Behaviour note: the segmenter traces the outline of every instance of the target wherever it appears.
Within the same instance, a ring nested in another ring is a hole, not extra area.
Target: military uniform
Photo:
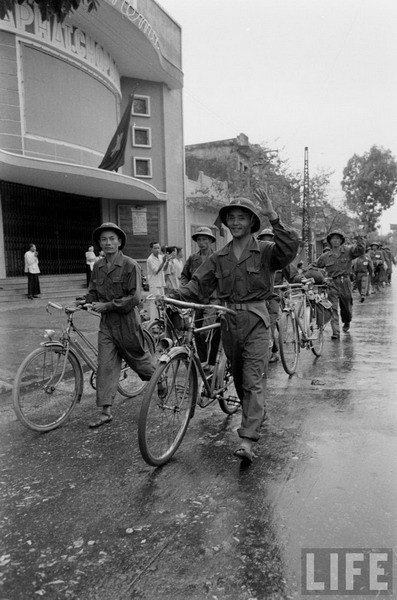
[[[337,252],[332,248],[319,256],[319,258],[311,265],[318,268],[325,268],[327,276],[331,279],[328,289],[328,297],[332,304],[332,312],[331,325],[334,337],[339,337],[340,331],[338,308],[340,307],[341,319],[344,324],[345,330],[348,330],[352,319],[352,304],[353,306],[351,273],[353,260],[365,252],[365,243],[363,238],[359,237],[355,245],[344,245],[344,236],[340,231],[330,232],[327,238],[329,240],[332,235],[339,235],[343,241]]]
[[[364,256],[360,256],[354,260],[353,267],[355,278],[355,284],[359,293],[361,297],[361,301],[365,301],[365,296],[369,294],[369,287],[370,279],[373,275],[373,265],[372,261],[367,254],[362,255]]]
[[[94,266],[86,301],[107,303],[107,310],[101,313],[101,319],[98,337],[98,369],[96,382],[97,406],[111,405],[116,394],[122,358],[144,381],[149,380],[156,367],[156,363],[145,344],[138,307],[141,295],[141,271],[137,262],[119,251],[115,260],[108,271],[108,262],[104,259],[99,260]]]
[[[283,268],[293,260],[298,249],[298,234],[292,229],[283,225],[278,219],[271,222],[274,232],[274,243],[257,241],[252,235],[240,258],[236,259],[231,242],[220,250],[215,252],[195,271],[190,282],[179,290],[180,297],[186,300],[197,300],[205,303],[215,291],[219,302],[234,310],[236,315],[227,313],[222,317],[221,324],[222,339],[225,352],[230,361],[236,390],[242,404],[242,417],[241,426],[238,431],[239,436],[255,441],[259,439],[259,432],[264,416],[265,394],[265,377],[267,366],[267,351],[270,334],[270,319],[266,302],[272,297],[275,271]]]

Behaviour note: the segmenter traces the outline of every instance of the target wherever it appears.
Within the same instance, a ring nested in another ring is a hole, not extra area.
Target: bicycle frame
[[[204,408],[217,400],[219,395],[223,391],[223,387],[215,388],[218,381],[217,375],[221,356],[223,352],[222,340],[220,340],[213,372],[211,375],[206,374],[199,358],[197,351],[195,339],[195,335],[205,332],[213,332],[221,326],[219,322],[196,328],[194,324],[195,322],[195,310],[210,307],[234,314],[234,311],[222,306],[212,305],[204,305],[180,301],[168,298],[162,300],[185,308],[189,304],[189,325],[187,328],[185,342],[182,346],[174,346],[159,358],[159,362],[169,362],[174,354],[175,354],[182,348],[186,350],[189,356],[189,361],[188,374],[189,374],[193,364],[199,374],[203,384],[204,390],[199,401],[200,408]],[[209,401],[204,403],[203,398],[207,398]]]
[[[89,341],[81,330],[77,327],[73,321],[74,312],[78,310],[84,310],[97,317],[99,317],[99,315],[89,310],[76,307],[72,307],[67,309],[66,308],[67,320],[67,325],[63,330],[59,340],[53,340],[51,339],[47,342],[43,342],[39,345],[45,346],[58,345],[64,348],[66,352],[66,359],[70,349],[76,354],[81,361],[86,363],[89,368],[95,373],[97,370],[97,364],[88,353],[78,340],[74,340],[71,337],[71,331],[79,336],[79,337],[93,353],[96,358],[98,354],[97,348]],[[63,310],[63,307],[52,302],[49,302],[46,308],[49,313],[48,307],[50,306],[59,310]]]

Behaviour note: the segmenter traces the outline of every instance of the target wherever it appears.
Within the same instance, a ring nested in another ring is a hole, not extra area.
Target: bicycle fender
[[[159,363],[168,363],[174,356],[179,354],[183,352],[183,353],[187,355],[188,354],[185,347],[181,346],[176,346],[172,348],[166,353],[162,354],[160,358],[159,359]]]
[[[42,342],[41,341],[40,346],[47,347],[58,347],[64,349],[63,343],[54,341],[49,341],[47,342]]]

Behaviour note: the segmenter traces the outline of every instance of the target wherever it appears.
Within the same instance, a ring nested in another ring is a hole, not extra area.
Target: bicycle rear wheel
[[[309,342],[311,350],[316,357],[321,356],[323,348],[324,338],[324,325],[318,325],[317,310],[317,306],[315,305],[311,307],[311,311],[310,315],[311,317],[309,329],[310,334],[310,340]]]
[[[84,382],[81,366],[76,356],[70,350],[67,355],[65,349],[60,346],[49,346],[36,349],[23,361],[16,374],[13,389],[13,403],[15,412],[18,418],[24,426],[33,430],[43,432],[52,430],[62,424],[69,416],[82,395]]]
[[[230,363],[225,354],[223,354],[220,360],[217,374],[216,389],[223,388],[223,390],[219,399],[219,404],[222,411],[229,415],[234,414],[240,406],[240,402],[235,387],[233,377],[231,373],[231,368]]]
[[[160,466],[166,463],[173,455],[181,443],[186,431],[196,403],[198,386],[196,369],[190,362],[187,351],[180,351],[165,362],[161,361],[153,375],[145,392],[138,420],[138,437],[139,447],[143,458],[149,465]],[[162,386],[166,385],[167,391],[165,398],[158,398],[158,386],[159,382]]]
[[[137,373],[123,360],[121,367],[120,376],[118,384],[118,392],[125,397],[132,398],[137,396],[142,393],[148,384],[148,381],[143,381]],[[143,332],[149,351],[154,357],[155,354],[155,348],[153,339],[150,333],[144,329]]]
[[[299,340],[297,323],[294,313],[290,311],[283,311],[277,325],[279,336],[279,345],[280,355],[283,367],[286,373],[290,375],[295,374],[299,356]]]

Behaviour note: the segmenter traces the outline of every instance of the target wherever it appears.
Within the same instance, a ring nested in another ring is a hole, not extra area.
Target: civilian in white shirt
[[[41,292],[40,289],[39,276],[40,270],[38,264],[38,253],[35,244],[30,244],[30,248],[24,255],[24,263],[25,261],[24,271],[28,277],[28,298],[32,300],[34,298],[38,298],[38,296]]]
[[[164,296],[165,281],[164,268],[168,267],[169,255],[165,254],[161,255],[161,247],[159,242],[152,242],[150,245],[152,252],[147,259],[146,264],[146,272],[147,282],[149,286],[149,294],[157,296]],[[150,320],[155,319],[158,315],[156,306],[154,301],[150,301]]]

